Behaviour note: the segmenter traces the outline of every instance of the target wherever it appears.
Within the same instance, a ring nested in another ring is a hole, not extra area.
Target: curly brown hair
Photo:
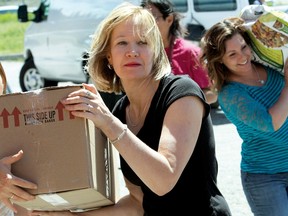
[[[213,85],[212,87],[214,90],[219,92],[226,81],[227,77],[230,72],[228,68],[222,63],[222,59],[226,51],[225,42],[233,37],[234,35],[239,34],[243,37],[247,44],[250,45],[250,40],[245,27],[243,26],[244,20],[238,17],[231,17],[223,20],[215,24],[205,33],[200,42],[201,50],[202,48],[202,53],[200,57],[200,63],[208,70],[208,74],[211,80]]]

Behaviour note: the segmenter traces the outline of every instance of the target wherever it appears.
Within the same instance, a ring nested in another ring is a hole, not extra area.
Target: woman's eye
[[[124,41],[120,41],[116,44],[121,45],[126,45],[128,43]]]
[[[138,44],[143,45],[147,45],[147,42],[145,41],[141,41],[139,42],[138,43]]]
[[[232,53],[228,56],[230,57],[234,57],[235,55],[235,53]]]

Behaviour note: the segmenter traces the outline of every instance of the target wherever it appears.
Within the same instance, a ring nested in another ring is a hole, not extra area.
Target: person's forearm
[[[274,129],[277,130],[283,125],[286,120],[288,116],[288,86],[285,86],[282,91],[280,96],[278,100],[269,110],[270,116],[271,114]]]

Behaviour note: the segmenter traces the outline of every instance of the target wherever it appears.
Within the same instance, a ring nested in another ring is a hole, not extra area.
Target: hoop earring
[[[111,66],[108,62],[107,67],[111,70],[113,70],[112,64]]]
[[[117,80],[117,78],[116,74],[114,74],[113,79],[112,83],[113,81],[113,85],[115,85]]]

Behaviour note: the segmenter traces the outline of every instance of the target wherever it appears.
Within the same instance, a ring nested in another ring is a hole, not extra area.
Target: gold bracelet
[[[123,131],[121,133],[116,139],[112,140],[110,140],[110,143],[113,145],[117,142],[124,136],[127,131],[127,126],[125,123]]]

